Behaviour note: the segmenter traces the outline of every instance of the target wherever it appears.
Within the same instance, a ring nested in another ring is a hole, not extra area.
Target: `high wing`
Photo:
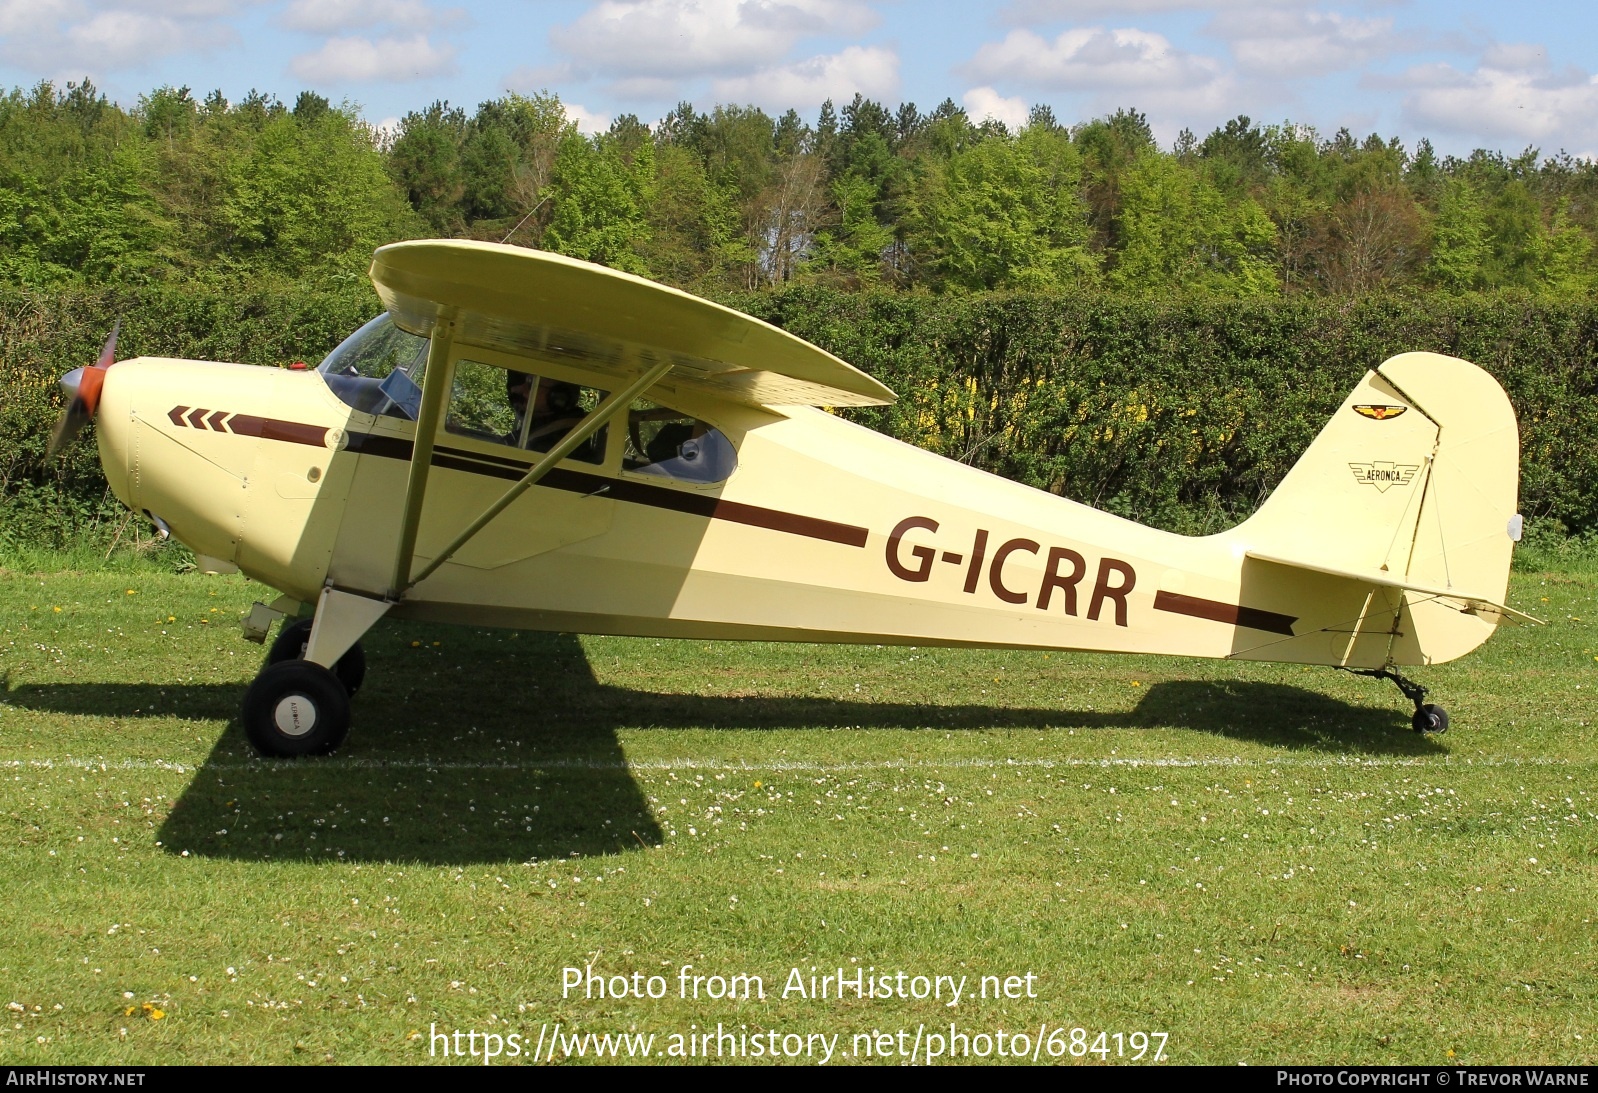
[[[476,241],[430,240],[391,244],[377,250],[369,273],[382,301],[400,328],[428,337],[442,318],[453,318],[455,340],[524,355],[542,356],[626,382],[661,362],[670,366],[661,384],[701,390],[718,397],[750,405],[866,406],[892,403],[894,392],[849,364],[769,324],[683,292],[604,267],[550,253]]]
[[[476,241],[431,240],[392,244],[376,250],[369,275],[397,326],[430,339],[393,574],[385,600],[394,602],[441,565],[558,462],[651,388],[681,386],[749,405],[880,405],[894,401],[894,393],[861,371],[778,328],[697,297],[600,266],[549,253]],[[420,571],[414,571],[416,540],[431,467],[433,443],[451,387],[451,348],[457,342],[558,361],[604,377],[611,393]]]

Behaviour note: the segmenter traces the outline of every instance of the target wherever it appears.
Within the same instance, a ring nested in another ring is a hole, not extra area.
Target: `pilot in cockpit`
[[[514,415],[515,425],[505,442],[534,451],[548,451],[584,417],[580,402],[580,388],[572,383],[545,378],[539,379],[527,373],[512,370],[507,372],[507,396]]]

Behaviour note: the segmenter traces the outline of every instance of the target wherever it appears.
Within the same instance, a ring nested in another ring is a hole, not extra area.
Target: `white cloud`
[[[95,15],[87,21],[70,27],[66,33],[67,46],[75,53],[94,58],[98,65],[119,68],[135,64],[155,53],[171,52],[174,41],[183,37],[187,29],[168,18],[127,11],[109,11]]]
[[[340,31],[385,25],[403,29],[420,30],[432,29],[449,14],[436,12],[419,0],[292,0],[282,17],[284,25],[295,30],[326,34]]]
[[[85,6],[75,0],[0,0],[0,34],[6,37],[5,46],[13,45],[11,39],[15,36],[54,32],[63,20],[82,17],[85,13]],[[25,47],[27,43],[14,43]]]
[[[66,69],[78,77],[122,69],[137,69],[170,54],[210,50],[236,41],[237,35],[225,18],[237,12],[241,5],[220,0],[181,0],[159,6],[146,0],[90,4],[72,0],[0,0],[0,59],[32,73]]]
[[[1501,43],[1493,46],[1484,53],[1481,63],[1483,67],[1504,72],[1519,72],[1537,74],[1546,74],[1552,71],[1546,47],[1527,43]]]
[[[1300,8],[1308,5],[1313,0],[1012,0],[1000,13],[1006,23],[1023,25],[1114,16],[1118,17],[1186,11],[1213,12],[1219,10]]]
[[[93,6],[105,11],[123,11],[140,12],[177,19],[227,19],[240,15],[248,8],[258,6],[265,0],[94,0]]]
[[[877,16],[862,0],[603,0],[570,25],[552,29],[550,37],[555,47],[602,72],[620,77],[666,77],[751,74],[782,59],[801,39],[818,35],[850,35],[862,33],[876,24]]]
[[[818,106],[827,99],[848,102],[857,91],[869,98],[884,99],[896,95],[899,89],[899,60],[896,53],[884,48],[851,46],[839,53],[817,56],[803,61],[741,77],[716,80],[712,89],[716,101],[748,103],[779,108]]]
[[[1213,21],[1206,32],[1228,40],[1241,70],[1249,74],[1283,77],[1314,76],[1362,66],[1366,62],[1389,54],[1408,45],[1407,36],[1394,33],[1392,19],[1356,19],[1336,13],[1275,10],[1269,12],[1225,13]]]
[[[1028,29],[1011,31],[1002,42],[983,44],[965,70],[979,79],[1057,90],[1116,91],[1204,90],[1223,77],[1222,66],[1214,59],[1179,49],[1162,35],[1135,29],[1077,28],[1063,32],[1051,43]]]
[[[591,111],[579,104],[562,102],[562,107],[568,121],[576,125],[580,132],[591,135],[607,131],[611,122],[610,116]]]
[[[1029,118],[1030,106],[1020,97],[1003,97],[992,87],[984,86],[970,89],[962,96],[962,103],[969,118],[979,123],[988,118],[1000,121],[1013,131],[1025,126]]]
[[[421,33],[407,38],[388,37],[375,40],[358,37],[342,37],[330,39],[318,50],[297,56],[290,62],[289,69],[296,77],[316,84],[373,81],[401,82],[452,74],[455,70],[455,47],[446,45],[435,46]]]
[[[1446,63],[1412,67],[1399,81],[1411,90],[1402,103],[1405,117],[1417,126],[1481,140],[1537,144],[1551,152],[1553,145],[1578,155],[1591,156],[1598,147],[1598,77],[1574,69],[1554,70],[1541,46],[1499,45],[1488,51],[1474,71],[1464,71]]]

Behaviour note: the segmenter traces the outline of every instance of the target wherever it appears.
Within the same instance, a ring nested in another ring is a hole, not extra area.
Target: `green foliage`
[[[294,114],[273,118],[259,132],[248,153],[230,163],[224,223],[231,236],[233,260],[248,268],[269,270],[287,277],[310,277],[331,272],[363,273],[373,248],[389,239],[391,227],[407,223],[408,213],[387,184],[383,163],[371,145],[353,138],[362,125],[348,113],[323,109],[307,121]]]
[[[447,234],[458,225],[458,204],[465,191],[460,168],[461,148],[466,138],[466,116],[459,108],[450,108],[447,102],[436,101],[424,111],[408,113],[403,119],[389,154],[388,169],[413,209],[423,218],[435,234]]]
[[[334,279],[359,276],[374,245],[419,235],[456,236],[551,248],[713,295],[801,281],[853,288],[877,283],[930,292],[1079,287],[1104,282],[1131,294],[1199,293],[1243,299],[1283,292],[1350,297],[1409,287],[1459,292],[1513,288],[1555,298],[1580,298],[1598,286],[1598,162],[1526,152],[1441,158],[1424,139],[1411,152],[1394,139],[1340,130],[1329,139],[1292,122],[1261,126],[1240,115],[1201,138],[1185,129],[1169,152],[1157,146],[1145,115],[1131,108],[1069,126],[1042,103],[1017,133],[992,120],[976,125],[949,99],[929,113],[856,96],[839,110],[827,102],[810,125],[793,110],[776,119],[754,106],[680,104],[653,126],[626,114],[595,140],[579,138],[556,94],[506,95],[466,110],[441,101],[407,114],[393,134],[373,132],[345,105],[304,90],[291,108],[258,91],[231,105],[218,91],[198,99],[186,88],[158,87],[125,111],[85,82],[0,95],[0,282],[25,285]]]
[[[604,138],[589,140],[572,128],[562,137],[555,159],[552,186],[554,194],[552,219],[542,241],[546,249],[644,276],[649,272],[638,249],[650,235],[645,217],[654,191],[654,158],[652,145],[641,145],[629,160],[616,140]]]
[[[714,183],[695,154],[678,144],[662,144],[656,153],[655,199],[649,210],[649,231],[639,243],[640,256],[653,275],[675,285],[690,286],[706,293],[721,290],[734,268],[755,258],[744,242],[736,192]]]
[[[831,187],[831,197],[837,212],[837,223],[816,232],[811,265],[845,277],[852,284],[874,284],[880,279],[885,252],[893,240],[892,232],[878,221],[876,214],[876,188],[870,179],[861,174],[849,173],[835,180]]]
[[[1090,283],[1097,277],[1096,264],[1088,252],[1086,210],[1078,194],[1081,171],[1080,156],[1065,134],[1059,130],[1037,125],[1025,131],[1017,141],[985,140],[929,167],[907,225],[907,245],[940,284],[972,290],[1008,288],[1054,289]]]
[[[1554,210],[1549,224],[1538,242],[1535,259],[1538,286],[1554,295],[1573,297],[1590,295],[1598,284],[1598,271],[1594,262],[1595,249],[1592,236],[1573,223],[1569,214],[1568,203],[1563,202]]]
[[[1261,206],[1251,198],[1229,203],[1220,189],[1171,158],[1145,154],[1127,170],[1122,186],[1121,231],[1123,245],[1117,266],[1110,273],[1110,283],[1123,291],[1141,295],[1164,294],[1181,288],[1242,298],[1271,294],[1279,290],[1276,268],[1271,258],[1277,231]]]
[[[0,281],[25,284],[112,283],[123,285],[200,279],[213,282],[265,277],[315,280],[360,275],[375,245],[416,234],[420,224],[390,181],[374,135],[348,105],[336,108],[312,93],[301,94],[293,112],[258,94],[232,106],[217,92],[198,103],[186,89],[157,88],[130,114],[104,100],[87,82],[58,95],[49,83],[0,99]]]
[[[1484,277],[1486,260],[1490,252],[1485,211],[1479,196],[1468,181],[1462,178],[1449,180],[1444,184],[1435,222],[1429,270],[1432,280],[1441,287],[1457,291],[1479,288]]]
[[[1365,371],[1397,352],[1426,349],[1470,359],[1492,372],[1508,391],[1519,418],[1522,450],[1521,508],[1530,518],[1555,519],[1572,532],[1598,531],[1598,464],[1568,454],[1598,449],[1598,310],[1591,302],[1552,304],[1510,295],[1413,300],[1375,298],[1350,307],[1306,297],[1246,302],[1193,298],[1162,302],[1079,294],[985,294],[937,299],[876,292],[854,296],[807,287],[741,299],[739,304],[870,371],[902,396],[895,406],[851,413],[890,435],[1016,480],[1175,531],[1213,531],[1244,518],[1268,495]]]

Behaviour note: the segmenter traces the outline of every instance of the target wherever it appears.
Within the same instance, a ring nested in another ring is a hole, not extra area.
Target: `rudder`
[[[1464,654],[1488,637],[1501,617],[1480,609],[1478,602],[1503,603],[1513,542],[1518,536],[1518,432],[1513,409],[1501,387],[1488,373],[1467,361],[1432,353],[1406,353],[1388,360],[1365,376],[1258,512],[1232,532],[1249,554],[1326,573],[1381,575],[1384,583],[1421,586],[1430,591],[1406,590],[1389,653],[1393,663],[1440,662]],[[1459,594],[1438,596],[1439,589]]]

